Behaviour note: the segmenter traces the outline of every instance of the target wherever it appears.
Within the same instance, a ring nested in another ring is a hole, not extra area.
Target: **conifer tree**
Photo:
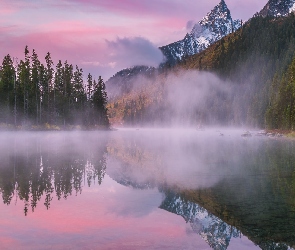
[[[33,49],[32,55],[31,58],[32,63],[31,64],[31,78],[29,90],[29,103],[31,119],[35,119],[37,126],[39,123],[39,116],[40,118],[39,112],[40,106],[39,108],[40,102],[40,68],[41,64],[39,60],[35,50]]]
[[[44,83],[43,90],[43,96],[42,101],[44,108],[45,106],[46,114],[46,122],[49,123],[53,123],[53,119],[52,119],[54,112],[54,105],[53,107],[54,95],[55,91],[54,90],[54,81],[53,83],[54,77],[54,73],[53,62],[51,58],[51,54],[48,52],[46,55],[45,59],[46,65],[45,69],[46,71],[46,82]]]
[[[0,108],[0,119],[2,118],[6,123],[10,123],[13,116],[13,109],[15,100],[14,96],[15,76],[15,72],[12,59],[11,58],[9,54],[8,55],[4,57],[1,68],[1,72],[0,91],[0,101],[1,99]]]

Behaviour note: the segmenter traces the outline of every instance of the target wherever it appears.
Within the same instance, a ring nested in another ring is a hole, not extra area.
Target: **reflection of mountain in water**
[[[179,139],[174,141],[164,135],[159,135],[147,137],[142,136],[132,137],[134,146],[125,146],[132,141],[125,138],[125,143],[113,142],[108,149],[109,154],[119,162],[116,173],[108,172],[112,178],[123,184],[134,187],[148,183],[152,183],[167,196],[161,207],[166,210],[182,216],[192,227],[195,232],[200,233],[210,246],[220,249],[225,249],[238,230],[262,249],[292,249],[295,245],[295,170],[294,142],[276,140],[254,137],[246,140],[240,136],[236,138],[230,137],[210,137],[202,138],[200,134],[189,134],[191,138],[185,138],[186,134],[172,137]],[[208,216],[204,214],[202,208],[206,209]],[[204,182],[210,185],[197,185]],[[161,138],[155,142],[155,136]],[[216,181],[206,181],[214,179],[216,176]],[[172,190],[175,195],[171,195]],[[132,150],[136,150],[136,154]]]
[[[186,222],[190,224],[194,232],[199,234],[209,245],[213,249],[223,250],[227,249],[228,246],[232,237],[236,238],[240,236],[240,232],[234,227],[226,223],[219,218],[215,216],[202,207],[195,203],[189,201],[176,194],[170,193],[166,194],[166,198],[163,202],[160,208],[181,216],[185,219]]]
[[[72,145],[66,148],[62,148],[56,145],[49,146],[40,137],[35,140],[23,145],[15,143],[14,146],[10,147],[1,154],[0,171],[0,191],[4,204],[9,205],[13,199],[24,201],[24,213],[27,215],[29,207],[34,211],[38,204],[44,201],[44,205],[49,209],[52,201],[56,195],[57,200],[64,199],[73,194],[77,195],[82,192],[82,187],[86,185],[90,186],[93,183],[101,184],[106,168],[106,160],[105,156],[106,148],[106,142],[102,141],[97,147],[84,151],[79,149]]]

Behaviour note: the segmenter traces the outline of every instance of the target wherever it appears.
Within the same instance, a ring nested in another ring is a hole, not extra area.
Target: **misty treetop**
[[[46,125],[50,127],[54,125],[61,126],[78,125],[88,127],[109,127],[109,122],[107,112],[107,95],[103,79],[100,77],[96,80],[89,74],[87,78],[87,84],[84,84],[83,77],[83,70],[77,66],[74,67],[66,61],[63,64],[60,59],[55,67],[49,51],[45,58],[45,64],[41,63],[35,50],[30,54],[27,45],[24,52],[24,59],[18,62],[11,58],[9,54],[4,57],[0,70],[0,123],[7,125],[28,127]]]

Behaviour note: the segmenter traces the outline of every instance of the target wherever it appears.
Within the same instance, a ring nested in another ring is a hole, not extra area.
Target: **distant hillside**
[[[295,129],[295,88],[293,81],[295,77],[295,63],[294,59],[295,43],[295,17],[292,12],[285,17],[277,17],[257,15],[248,21],[242,28],[218,41],[200,53],[185,58],[174,66],[165,68],[154,78],[147,77],[147,82],[143,88],[136,90],[132,89],[127,95],[122,95],[109,105],[112,119],[126,125],[137,125],[148,124],[157,125],[162,124],[171,125],[176,119],[179,124],[189,123],[194,126],[215,124],[224,125],[251,126],[263,128]],[[220,80],[215,80],[216,75]]]
[[[143,66],[135,66],[131,68],[124,69],[118,72],[107,81],[106,84],[110,99],[114,98],[116,96],[128,93],[135,87],[134,84],[136,81],[136,84],[139,88],[140,77],[143,78],[153,78],[155,77],[157,73],[157,69],[153,67]]]

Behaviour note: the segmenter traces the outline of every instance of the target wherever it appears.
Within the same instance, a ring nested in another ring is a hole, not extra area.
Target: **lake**
[[[194,129],[120,129],[116,131],[38,132],[0,132],[0,191],[1,195],[0,212],[0,249],[154,249],[293,249],[295,245],[295,142],[284,138],[271,138],[252,132],[252,137],[242,137],[243,131],[239,130],[219,129],[198,130]]]

